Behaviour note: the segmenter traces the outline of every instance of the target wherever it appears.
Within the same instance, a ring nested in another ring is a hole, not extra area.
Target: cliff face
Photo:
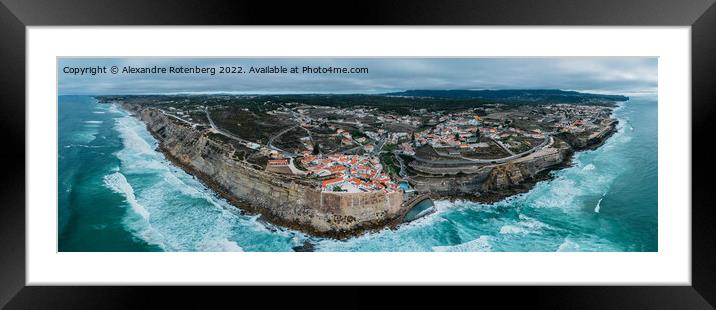
[[[618,120],[612,120],[607,124],[600,130],[590,135],[577,135],[570,133],[563,132],[557,135],[561,139],[568,143],[573,149],[578,151],[582,150],[591,149],[595,149],[601,145],[605,141],[613,134],[617,131]]]
[[[527,158],[519,159],[509,163],[473,168],[470,174],[458,174],[454,176],[428,177],[413,177],[414,187],[420,192],[431,192],[443,196],[460,196],[489,197],[488,201],[495,201],[525,189],[532,183],[537,180],[544,171],[564,164],[567,160],[570,152],[567,148],[560,147],[545,149]]]
[[[174,120],[157,110],[125,105],[125,109],[132,111],[146,124],[149,131],[159,140],[161,149],[170,160],[196,176],[234,204],[244,209],[262,214],[270,222],[296,229],[312,234],[340,238],[355,234],[368,229],[380,227],[398,217],[402,211],[402,192],[387,193],[382,192],[364,193],[333,193],[321,192],[317,184],[307,180],[289,176],[282,176],[254,169],[244,162],[233,159],[233,146],[207,138],[206,132]]]
[[[426,177],[412,177],[411,180],[415,189],[421,192],[429,192],[444,196],[457,196],[475,194],[479,194],[480,190],[480,186],[489,175],[492,169],[488,167],[484,167],[470,174],[458,174],[454,176]]]
[[[545,151],[540,155],[528,160],[521,160],[496,166],[492,169],[489,175],[482,183],[480,189],[484,192],[506,190],[513,188],[520,187],[525,183],[536,178],[542,172],[552,167],[557,166],[565,162],[568,152],[563,149],[550,149]]]

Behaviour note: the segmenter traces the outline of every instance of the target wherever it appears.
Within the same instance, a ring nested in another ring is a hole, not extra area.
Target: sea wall
[[[191,127],[190,125],[174,120],[155,109],[125,104],[124,108],[133,113],[146,124],[148,129],[160,143],[160,148],[166,156],[176,164],[197,177],[233,204],[248,211],[259,213],[269,222],[299,230],[315,235],[342,238],[370,229],[382,227],[391,222],[406,210],[401,210],[402,192],[388,193],[381,192],[359,193],[331,193],[321,192],[317,182],[293,176],[284,176],[256,169],[232,156],[233,149],[231,145],[208,138],[207,131]]]

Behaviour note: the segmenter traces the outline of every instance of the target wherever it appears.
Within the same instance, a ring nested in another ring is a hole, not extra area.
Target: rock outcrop
[[[598,131],[589,135],[585,134],[576,134],[563,132],[557,135],[558,137],[566,142],[576,151],[595,149],[602,145],[607,139],[617,131],[618,120],[612,120]]]
[[[493,202],[511,195],[528,190],[535,182],[543,178],[549,170],[565,166],[572,152],[571,149],[559,142],[557,146],[544,149],[527,157],[518,159],[504,164],[474,166],[470,169],[473,173],[464,173],[437,175],[433,177],[423,176],[411,177],[411,182],[417,191],[430,192],[438,196],[457,197],[464,197],[489,202]],[[446,169],[441,167],[434,170],[452,172],[454,168]]]

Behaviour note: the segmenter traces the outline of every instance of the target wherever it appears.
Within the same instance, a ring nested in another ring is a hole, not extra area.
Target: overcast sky
[[[511,89],[544,88],[636,96],[641,94],[655,96],[657,88],[657,58],[635,57],[556,57],[549,58],[207,58],[61,58],[58,63],[58,86],[60,95],[73,94],[99,95],[104,94],[211,93],[223,92],[255,94],[272,93],[380,93],[413,89]],[[110,68],[115,65],[121,70],[124,66],[143,67],[163,67],[176,66],[195,67],[242,66],[246,71],[250,67],[275,66],[291,67],[315,66],[332,67],[368,67],[368,73],[352,74],[232,74],[224,75],[174,74],[110,74]],[[109,73],[94,75],[76,75],[65,73],[66,68],[105,66]]]

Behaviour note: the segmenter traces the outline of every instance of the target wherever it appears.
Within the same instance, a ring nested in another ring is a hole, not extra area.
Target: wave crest
[[[492,251],[492,246],[490,243],[491,237],[489,236],[483,235],[476,239],[468,242],[450,246],[435,246],[431,249],[436,252],[488,252]]]
[[[114,173],[109,175],[104,176],[104,182],[106,186],[115,192],[123,194],[134,212],[139,215],[145,220],[149,220],[150,215],[148,210],[138,202],[133,189],[123,174],[119,172]]]

